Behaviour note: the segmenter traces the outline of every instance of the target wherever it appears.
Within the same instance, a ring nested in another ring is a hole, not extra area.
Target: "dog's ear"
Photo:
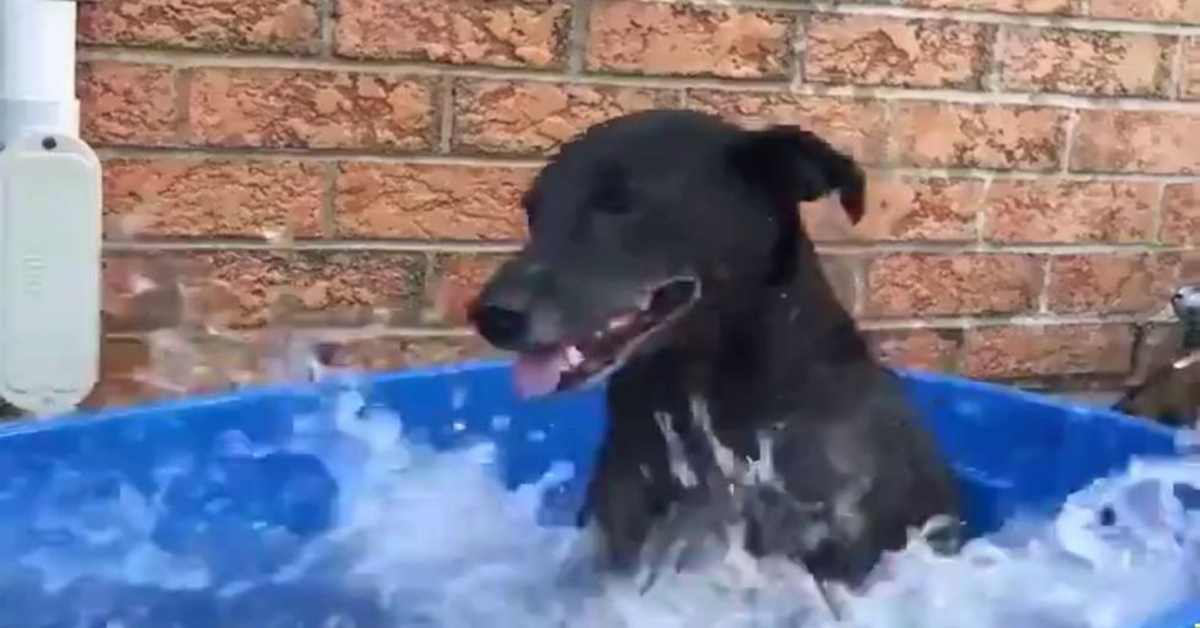
[[[864,213],[865,178],[862,170],[853,159],[837,150],[817,135],[794,126],[773,126],[763,130],[747,131],[733,149],[731,157],[735,168],[751,181],[764,186],[782,203],[790,205],[817,200],[835,191],[839,193],[841,204],[851,221],[857,225]]]
[[[857,224],[864,214],[865,176],[853,159],[839,152],[815,134],[793,126],[773,126],[763,130],[744,132],[733,148],[730,155],[733,166],[749,184],[764,190],[773,197],[778,227],[778,238],[772,249],[768,284],[778,285],[788,282],[796,272],[796,255],[802,230],[797,204],[821,198],[835,191],[839,193],[842,206],[852,222]]]

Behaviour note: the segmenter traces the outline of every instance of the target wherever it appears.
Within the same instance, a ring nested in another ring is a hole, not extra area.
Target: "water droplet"
[[[467,388],[463,386],[453,388],[451,395],[451,406],[454,411],[459,411],[465,408],[468,400],[468,392]]]

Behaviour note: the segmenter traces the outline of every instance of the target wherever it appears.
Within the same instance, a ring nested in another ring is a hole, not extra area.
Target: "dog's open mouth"
[[[604,377],[620,366],[645,340],[687,311],[700,295],[700,284],[695,278],[682,278],[667,282],[652,290],[638,308],[624,311],[610,318],[603,327],[581,337],[541,351],[520,354],[513,370],[518,391],[523,397],[536,397],[580,387]]]

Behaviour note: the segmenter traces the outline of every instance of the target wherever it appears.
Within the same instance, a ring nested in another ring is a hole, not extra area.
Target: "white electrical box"
[[[100,160],[85,142],[70,135],[32,131],[6,144],[0,152],[0,397],[16,407],[38,414],[68,412],[89,394],[98,380],[100,340],[102,207]]]

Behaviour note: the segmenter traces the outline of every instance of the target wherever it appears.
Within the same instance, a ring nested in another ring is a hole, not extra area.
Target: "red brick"
[[[1042,260],[1036,256],[1011,254],[981,255],[890,254],[877,257],[868,264],[866,287],[866,315],[889,317],[1005,314],[1029,311],[1035,306],[1042,286]]]
[[[1169,92],[1175,44],[1174,38],[1160,35],[1059,29],[1008,27],[1003,30],[1001,46],[1002,83],[1009,89],[1032,92],[1057,92],[1119,96],[1164,96]]]
[[[897,105],[893,125],[899,152],[898,158],[903,165],[938,167],[980,167],[987,168],[1049,170],[1060,166],[1065,142],[1065,124],[1068,114],[1064,109],[1022,106],[975,105],[923,102],[906,102]]]
[[[1180,92],[1180,98],[1188,100],[1200,100],[1200,38],[1192,37],[1186,40],[1183,49],[1183,57],[1181,61]]]
[[[195,71],[189,105],[190,134],[192,141],[211,145],[237,147],[427,150],[437,145],[438,123],[434,101],[435,89],[430,80],[384,73],[208,68]]]
[[[1167,174],[1200,174],[1200,143],[1194,140],[1200,136],[1200,115],[1184,113],[1106,110],[1086,110],[1079,113],[1080,119],[1075,130],[1074,146],[1070,159],[1072,171],[1131,172]]]
[[[388,371],[437,365],[495,356],[498,352],[490,348],[480,339],[474,336],[417,337],[360,335],[338,343],[348,366],[373,371]]]
[[[151,352],[148,363],[138,378],[151,397],[168,398],[221,392],[244,386],[283,380],[294,380],[308,377],[309,371],[308,356],[297,354],[296,335],[290,331],[275,331],[258,334],[247,334],[232,330],[203,327],[185,327],[178,329],[156,331],[146,337]]]
[[[136,220],[139,227],[136,235],[155,237],[235,237],[264,238],[280,232],[297,237],[314,237],[321,234],[322,165],[290,161],[233,161],[159,158],[110,160],[104,163],[104,186],[105,214],[111,239],[116,221]]]
[[[178,97],[176,71],[167,66],[132,64],[99,61],[80,64],[78,76],[78,90],[81,103],[81,132],[87,141],[96,145],[134,145],[155,146],[173,144],[179,142],[180,111],[177,105]]]
[[[946,372],[954,372],[958,369],[959,347],[962,341],[962,331],[955,329],[903,329],[899,330],[875,330],[866,332],[878,357],[884,364],[897,368],[915,369]]]
[[[228,283],[241,298],[239,324],[256,325],[266,322],[269,308],[276,306],[284,295],[290,297],[294,310],[290,315],[300,324],[339,325],[360,325],[370,323],[404,324],[417,320],[426,266],[424,259],[418,255],[375,252],[310,251],[289,256],[281,254],[220,253],[200,258],[207,276]]]
[[[303,53],[317,51],[320,39],[320,23],[316,0],[105,0],[98,2],[81,3],[79,7],[79,37],[82,42],[129,46],[163,46],[191,49],[269,51]]]
[[[1191,250],[1181,254],[1180,283],[1200,283],[1200,250]]]
[[[886,107],[879,101],[802,96],[789,94],[702,90],[693,90],[688,93],[687,107],[722,116],[732,121],[752,127],[759,127],[771,124],[797,125],[820,135],[839,149],[847,152],[865,163],[876,163],[883,157],[886,137]]]
[[[587,60],[588,69],[644,74],[705,75],[734,78],[782,78],[787,74],[793,18],[785,13],[761,10],[702,7],[680,3],[645,2],[638,0],[598,0],[591,13]]]
[[[150,352],[146,344],[138,339],[110,339],[104,339],[101,348],[100,382],[80,405],[84,408],[97,408],[129,405],[147,400],[152,396],[143,381],[142,374],[149,362]]]
[[[826,252],[820,255],[819,262],[824,275],[840,304],[849,312],[853,313],[858,310],[858,302],[857,275],[862,264],[860,258],[855,255],[835,254]]]
[[[992,38],[992,27],[976,23],[933,20],[907,20],[884,17],[815,15],[807,28],[803,70],[805,80],[810,82],[915,87],[959,87],[978,88],[989,64],[988,46]]]
[[[359,58],[410,59],[458,64],[472,64],[508,67],[525,66],[538,68],[562,65],[569,14],[568,2],[557,0],[341,0],[336,28],[336,49],[339,55]]]
[[[1051,273],[1048,296],[1049,309],[1056,313],[1154,313],[1165,307],[1174,289],[1179,268],[1179,257],[1172,255],[1131,254],[1111,254],[1107,255],[1066,255],[1051,258]]]
[[[408,324],[416,320],[419,311],[426,265],[422,255],[358,251],[221,251],[217,252],[133,253],[111,257],[154,270],[165,264],[173,265],[172,272],[162,274],[175,285],[157,282],[148,287],[173,296],[182,312],[181,319],[196,324],[237,329],[259,327],[267,323],[328,326],[363,325],[372,323]],[[136,317],[144,308],[132,307],[112,316],[114,326],[130,327],[121,315]],[[170,327],[173,321],[155,327]]]
[[[1161,236],[1163,242],[1167,244],[1200,247],[1200,185],[1196,184],[1167,185],[1164,195],[1163,220]]]
[[[155,252],[137,253],[121,253],[105,252],[102,262],[102,297],[101,312],[104,329],[112,333],[143,331],[175,327],[183,321],[184,304],[180,290],[180,283],[186,275],[186,270],[178,258]]]
[[[332,349],[332,357],[326,364],[336,368],[360,371],[393,371],[461,361],[496,353],[478,337],[462,335],[426,336],[406,336],[383,327],[374,326],[354,329],[308,329],[290,334],[295,345]],[[272,330],[243,333],[259,354],[266,358],[278,358],[280,353],[278,342],[271,338]]]
[[[802,213],[809,235],[816,241],[844,241],[849,240],[872,241],[918,240],[929,241],[966,241],[975,239],[978,209],[982,206],[984,187],[983,181],[968,179],[941,179],[871,174],[867,184],[867,210],[859,225],[852,225],[836,198],[802,205]]]
[[[108,339],[102,350],[101,382],[84,403],[89,408],[126,404],[226,390],[248,384],[290,380],[307,375],[306,356],[289,352],[293,349],[316,345],[332,346],[337,352],[332,366],[369,371],[389,371],[492,356],[498,353],[474,336],[416,337],[399,336],[380,328],[349,330],[266,330],[249,332],[169,330],[152,333],[145,339]]]
[[[968,377],[994,379],[1101,373],[1120,374],[1127,372],[1131,366],[1134,336],[1130,327],[1122,325],[1056,325],[1052,326],[1011,326],[970,329],[965,333],[963,371]]]
[[[1077,0],[901,0],[901,3],[911,7],[981,11],[991,11],[1022,14],[1064,14],[1072,12]]]
[[[504,255],[462,255],[442,255],[437,261],[435,271],[429,286],[428,303],[429,309],[424,312],[426,323],[460,326],[467,324],[467,309],[487,280],[508,257]]]
[[[461,83],[455,90],[455,148],[491,153],[545,154],[593,125],[626,114],[675,104],[676,94],[658,90],[613,86],[571,85],[537,82],[478,81]]]
[[[1154,239],[1153,229],[1158,195],[1158,184],[1134,182],[1103,182],[1048,180],[997,180],[992,183],[987,196],[984,238],[989,240],[1008,243],[1075,243],[1146,242]]]
[[[461,338],[413,338],[407,341],[405,347],[405,358],[406,366],[413,367],[460,362],[465,360],[494,359],[503,356],[502,352],[488,345],[480,338],[475,335]]]
[[[1099,18],[1141,21],[1157,21],[1180,22],[1192,24],[1200,24],[1200,0],[1090,0],[1091,16]]]
[[[536,172],[534,168],[515,168],[448,165],[423,165],[355,163],[341,166],[337,183],[337,222],[339,235],[349,237],[436,240],[515,241],[525,237],[525,217],[520,205],[521,198]]]

